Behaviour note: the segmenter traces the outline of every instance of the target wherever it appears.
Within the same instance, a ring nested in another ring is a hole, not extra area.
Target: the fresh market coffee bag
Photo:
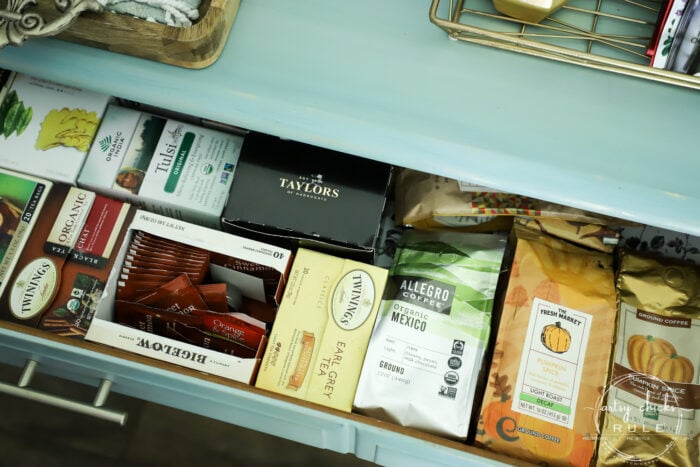
[[[482,404],[475,442],[491,450],[545,465],[567,465],[588,466],[594,454],[598,413],[594,409],[607,381],[617,315],[612,257],[604,253],[582,248],[567,242],[516,225],[513,230],[516,237],[514,257],[504,301],[486,390]]]
[[[381,419],[454,439],[465,439],[468,433],[470,417],[480,370],[490,334],[493,302],[506,243],[506,236],[449,232],[413,232],[405,234],[396,252],[381,307],[371,337],[354,402],[355,411]]]
[[[607,389],[607,398],[601,408],[605,417],[600,438],[598,459],[601,465],[645,465],[700,466],[700,267],[675,260],[649,256],[622,250],[617,283],[620,317],[613,369],[613,377]]]

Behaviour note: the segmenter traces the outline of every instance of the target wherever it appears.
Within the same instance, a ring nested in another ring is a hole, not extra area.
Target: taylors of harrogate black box
[[[226,231],[289,248],[305,247],[361,261],[372,262],[392,169],[391,165],[302,143],[251,132],[245,139],[229,198],[222,220],[222,227]]]

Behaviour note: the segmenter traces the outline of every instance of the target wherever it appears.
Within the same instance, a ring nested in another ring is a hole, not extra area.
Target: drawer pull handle
[[[17,384],[15,385],[0,382],[0,393],[11,395],[69,410],[101,419],[117,423],[123,426],[126,422],[127,414],[123,412],[118,412],[102,408],[108,397],[111,387],[112,382],[106,379],[102,379],[92,404],[85,403],[74,401],[58,396],[42,392],[27,388],[30,383],[33,376],[38,365],[37,361],[29,359],[27,362]]]

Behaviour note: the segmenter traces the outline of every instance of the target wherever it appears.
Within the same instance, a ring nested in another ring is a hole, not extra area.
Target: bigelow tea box
[[[110,97],[106,95],[91,92],[18,73],[10,73],[4,86],[0,85],[0,166],[13,170],[74,185],[94,137]]]
[[[90,324],[110,273],[127,224],[135,211],[129,204],[97,195],[93,192],[64,184],[54,184],[43,205],[34,227],[0,298],[0,318],[18,323],[47,330],[61,336],[76,337],[84,336]]]
[[[335,255],[372,263],[376,246],[392,167],[383,163],[302,143],[251,132],[246,137],[236,171],[229,201],[223,215],[222,226],[224,230],[293,249],[298,247],[311,248]]]
[[[261,301],[265,300],[265,282],[272,271],[276,271],[280,290],[285,282],[292,262],[292,253],[288,250],[142,210],[138,210],[129,226],[115,263],[118,266],[124,264],[133,235],[140,231],[196,248],[210,250],[212,257],[218,255],[230,258],[232,264],[245,263],[245,270],[235,270],[219,265],[209,271],[211,282],[232,282],[246,297]],[[257,370],[265,344],[264,338],[255,358],[241,358],[161,336],[114,322],[114,303],[122,269],[116,266],[109,278],[94,318],[85,339],[105,344],[141,355],[176,364],[193,369],[247,383],[251,382]],[[264,271],[264,277],[255,274],[260,270]]]
[[[242,142],[242,137],[143,112],[114,105],[109,105],[93,145],[78,179],[79,185],[116,198],[126,200],[142,209],[205,226],[219,229],[221,213],[227,201]]]
[[[302,399],[344,411],[350,412],[367,347],[387,279],[388,270],[358,262],[300,248],[296,256],[256,382],[256,387]]]

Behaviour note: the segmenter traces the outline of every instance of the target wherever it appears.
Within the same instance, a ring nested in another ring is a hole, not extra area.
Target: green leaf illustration
[[[9,136],[16,130],[20,123],[24,114],[25,110],[23,103],[19,101],[14,104],[10,108],[7,113],[3,125],[3,134],[7,137]]]
[[[19,137],[23,132],[28,126],[31,121],[33,114],[32,106],[24,110],[21,120],[16,130],[16,133]]]
[[[17,103],[19,99],[15,90],[11,90],[5,97],[0,105],[0,130],[3,128],[4,124],[5,117],[10,108]]]

